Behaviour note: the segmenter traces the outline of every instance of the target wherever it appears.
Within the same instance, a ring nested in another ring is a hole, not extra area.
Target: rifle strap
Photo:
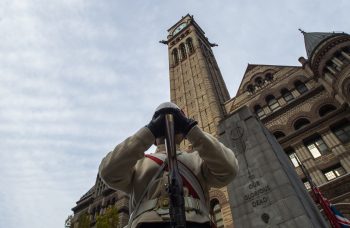
[[[205,197],[203,188],[199,181],[195,175],[184,163],[179,160],[178,159],[178,163],[180,174],[181,176],[185,187],[187,187],[189,191],[189,194],[196,198],[200,199],[201,203],[206,206],[206,199]],[[166,155],[161,153],[155,153],[153,154],[149,154],[145,155],[145,156],[154,161],[159,165],[161,166],[166,160]]]
[[[153,177],[151,181],[150,181],[145,189],[142,194],[139,201],[138,200],[137,204],[131,214],[130,217],[128,224],[126,227],[129,228],[131,227],[133,220],[137,217],[135,216],[139,214],[138,211],[143,200],[155,181],[160,175],[164,170],[167,164],[167,161],[165,161],[158,169],[156,173]],[[132,209],[131,207],[130,209]]]
[[[187,210],[196,210],[209,216],[209,210],[208,210],[204,194],[204,190],[196,177],[190,169],[184,164],[178,160],[179,170],[184,183],[184,186],[188,188],[189,192],[194,197],[198,199],[190,197],[185,197],[185,204],[187,204]],[[156,180],[160,176],[163,171],[167,169],[167,159],[165,154],[157,153],[152,154],[145,154],[145,158],[146,157],[152,160],[157,163],[159,167],[156,173],[143,192],[132,213],[131,213],[127,228],[130,228],[134,219],[146,211],[153,209],[157,206],[156,203],[159,199],[150,200],[143,202],[146,195]],[[130,211],[132,208],[130,205]],[[168,209],[166,213],[169,213]],[[210,216],[208,220],[211,220]]]

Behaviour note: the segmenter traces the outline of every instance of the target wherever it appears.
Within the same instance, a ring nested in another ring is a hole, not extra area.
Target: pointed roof
[[[299,29],[304,36],[304,38],[305,46],[308,58],[310,58],[313,52],[316,48],[319,45],[324,41],[330,38],[331,37],[341,34],[345,34],[343,33],[339,33],[331,32],[325,33],[327,32],[311,32],[311,33],[303,31],[304,30]]]

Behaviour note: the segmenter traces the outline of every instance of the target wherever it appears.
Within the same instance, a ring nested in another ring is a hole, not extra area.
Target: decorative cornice
[[[332,199],[350,193],[349,188],[350,190],[350,174],[349,174],[342,176],[335,179],[320,186],[319,187],[322,192],[327,198]]]
[[[90,198],[86,198],[82,200],[78,201],[76,206],[72,208],[72,210],[75,214],[76,213],[82,209],[86,208],[87,206],[93,202],[95,198],[93,197],[88,197]]]
[[[286,105],[275,111],[266,115],[266,117],[261,120],[263,124],[265,124],[275,118],[291,109],[297,105],[301,104],[302,103],[308,99],[324,91],[324,87],[323,86],[319,86],[314,89],[307,92],[296,99],[295,99]]]
[[[345,106],[342,106],[337,110],[334,111],[328,115],[298,130],[297,130],[290,134],[282,138],[278,141],[282,146],[284,146],[283,144],[288,142],[288,145],[293,144],[294,142],[290,140],[298,139],[300,142],[300,138],[304,139],[305,138],[311,135],[306,135],[302,136],[302,134],[307,133],[305,134],[312,133],[319,133],[318,131],[316,132],[311,130],[313,129],[320,126],[320,124],[323,124],[330,120],[334,120],[334,116],[335,117],[343,113],[346,114],[345,112],[347,111],[347,106],[343,105]]]

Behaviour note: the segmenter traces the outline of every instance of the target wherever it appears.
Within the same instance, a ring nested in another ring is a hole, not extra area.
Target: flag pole
[[[310,184],[314,196],[313,198],[316,203],[319,203],[323,210],[324,210],[325,214],[329,221],[332,227],[333,228],[341,228],[340,224],[337,221],[337,219],[335,215],[332,211],[330,206],[331,206],[329,201],[325,198],[323,196],[319,189],[313,181],[310,175],[310,174],[305,167],[300,161],[298,157],[296,155],[295,159],[296,157],[297,162],[301,168],[301,169],[307,180]]]

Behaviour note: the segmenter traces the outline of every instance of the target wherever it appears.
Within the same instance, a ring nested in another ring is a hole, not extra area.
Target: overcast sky
[[[219,44],[214,53],[231,95],[234,96],[247,64],[298,65],[298,57],[306,55],[302,35],[297,28],[301,28],[308,32],[319,31],[341,31],[350,32],[349,15],[350,1],[308,1],[302,0],[294,1],[210,0],[172,1],[159,0],[149,1],[31,0],[0,0],[0,191],[0,227],[13,228],[60,228],[80,197],[94,184],[98,166],[103,156],[119,142],[149,122],[154,109],[159,103],[169,100],[168,64],[167,47],[157,41],[167,38],[167,30],[183,16],[190,12],[211,41]]]

